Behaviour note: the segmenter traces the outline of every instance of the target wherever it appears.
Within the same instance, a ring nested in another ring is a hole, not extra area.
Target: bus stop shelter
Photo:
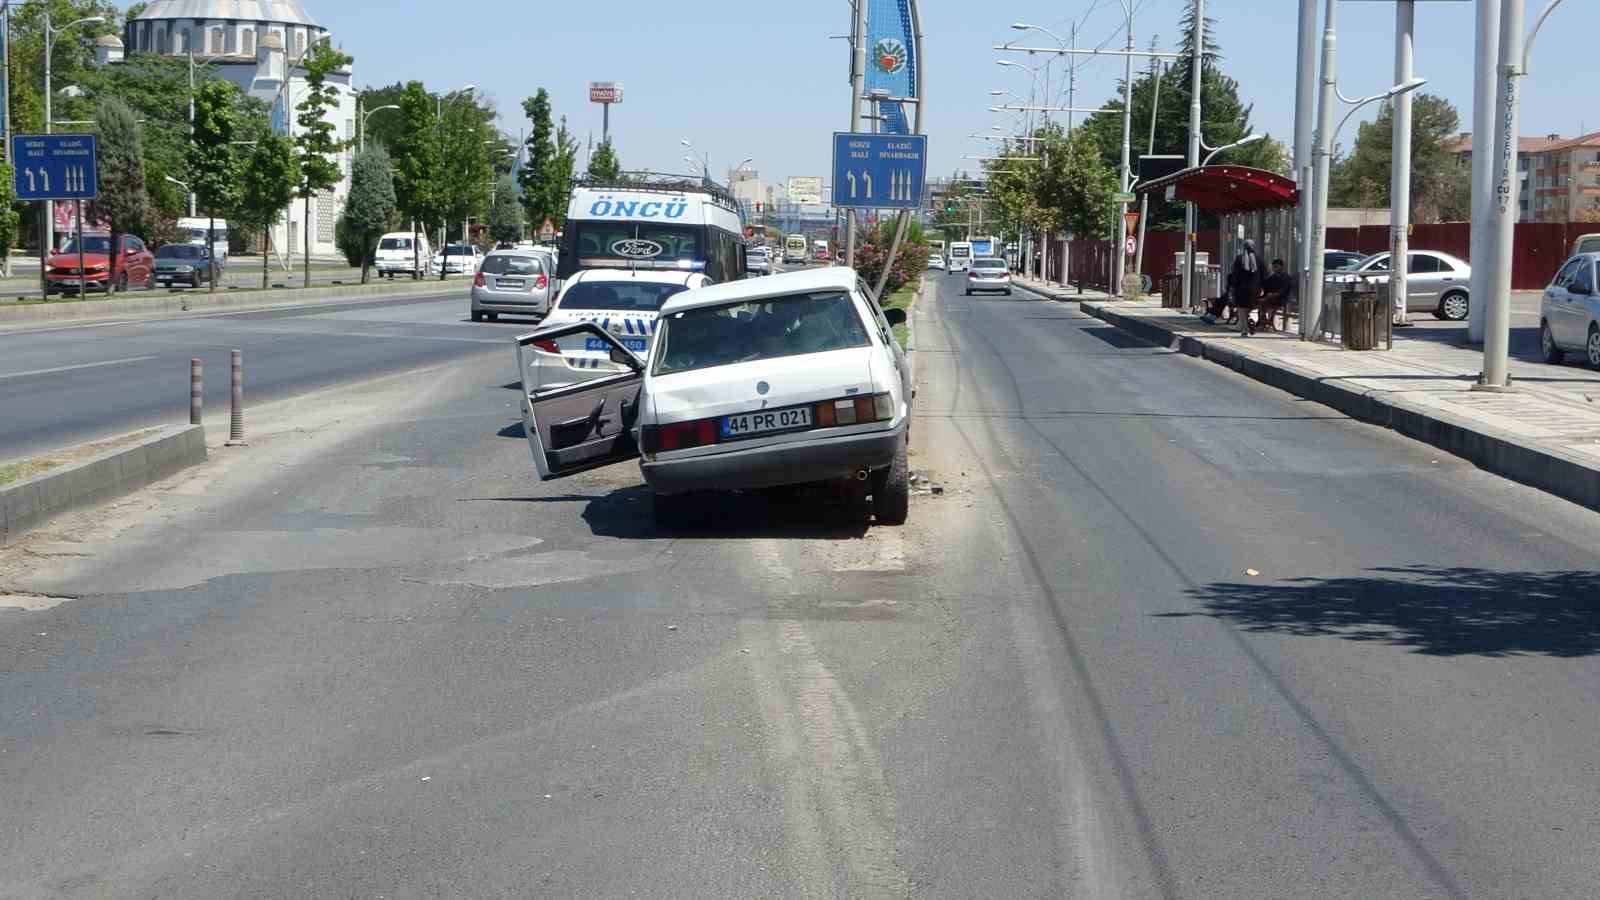
[[[1294,211],[1300,200],[1299,188],[1288,178],[1266,170],[1236,165],[1212,165],[1187,168],[1138,186],[1136,192],[1163,197],[1169,203],[1193,202],[1198,210],[1219,216],[1219,263],[1225,267],[1242,248],[1244,240],[1253,239],[1264,263],[1283,258],[1292,273],[1302,269],[1294,237]],[[1203,305],[1204,298],[1198,295],[1203,272],[1190,277],[1191,295],[1180,305],[1193,308]]]

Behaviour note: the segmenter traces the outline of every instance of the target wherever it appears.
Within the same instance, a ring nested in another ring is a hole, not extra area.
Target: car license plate
[[[619,338],[622,344],[635,353],[645,353],[648,345],[645,338]],[[611,345],[602,339],[590,337],[585,339],[585,350],[610,353]]]
[[[812,412],[809,405],[789,408],[725,416],[720,421],[720,434],[725,439],[749,437],[765,433],[807,428],[812,425]]]
[[[496,279],[496,287],[500,289],[524,289],[524,281],[521,279]]]

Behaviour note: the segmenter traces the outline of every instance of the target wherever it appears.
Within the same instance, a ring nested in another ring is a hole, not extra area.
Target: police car
[[[647,356],[656,330],[660,307],[670,296],[711,283],[705,275],[695,272],[610,269],[580,269],[568,278],[542,325],[549,327],[587,322],[596,324],[641,357]],[[610,361],[610,345],[594,336],[579,334],[531,343],[524,375],[534,385],[541,388],[590,380],[620,371],[623,367]]]

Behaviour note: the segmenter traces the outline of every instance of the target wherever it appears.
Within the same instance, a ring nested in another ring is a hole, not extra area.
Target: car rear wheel
[[[898,526],[904,524],[908,517],[909,507],[909,481],[907,441],[903,437],[896,451],[892,463],[886,468],[871,473],[873,514],[878,524]]]
[[[1438,310],[1438,317],[1447,321],[1462,321],[1469,317],[1470,305],[1467,295],[1459,292],[1452,292],[1441,298]]]
[[[202,283],[200,271],[196,270],[191,275],[190,283],[192,288],[198,289]]]
[[[1540,341],[1543,360],[1548,364],[1558,364],[1563,361],[1565,354],[1555,342],[1551,331],[1548,322],[1541,322],[1540,331]]]
[[[479,322],[483,321],[484,315],[481,311],[473,310],[471,313],[471,321],[475,322]]]
[[[127,274],[125,270],[116,280],[115,285],[115,291],[119,293],[127,293],[129,284]]]
[[[1586,343],[1586,356],[1588,364],[1593,368],[1600,369],[1600,327],[1591,323]]]

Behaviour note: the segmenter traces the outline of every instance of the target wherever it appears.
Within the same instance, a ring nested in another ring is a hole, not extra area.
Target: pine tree
[[[340,223],[340,245],[348,263],[361,268],[361,283],[368,283],[378,241],[386,230],[396,210],[396,194],[391,173],[391,158],[382,144],[370,144],[355,156],[352,166],[352,177],[350,191]]]
[[[304,287],[311,286],[311,247],[314,224],[311,201],[319,193],[330,191],[338,184],[341,173],[335,155],[345,148],[345,143],[335,137],[336,128],[328,118],[328,112],[337,108],[339,101],[337,88],[327,83],[327,76],[351,63],[351,57],[321,42],[304,59],[306,95],[298,106],[297,124],[301,131],[296,140],[300,179],[297,194],[304,202]]]
[[[491,238],[498,244],[509,244],[521,239],[524,232],[523,209],[518,197],[513,179],[507,174],[497,180],[488,215],[488,229]]]
[[[523,109],[530,123],[530,132],[526,140],[525,162],[519,176],[524,208],[531,227],[538,228],[546,218],[556,220],[557,211],[551,201],[553,194],[550,184],[559,167],[557,148],[552,139],[553,121],[548,91],[541,86],[533,97],[524,100]]]
[[[595,148],[590,158],[588,166],[588,174],[590,178],[605,180],[614,180],[621,176],[621,164],[610,141],[604,141]]]
[[[116,98],[106,98],[97,109],[99,196],[89,203],[86,216],[109,222],[111,246],[118,247],[122,234],[143,231],[148,219],[148,202],[146,191],[143,150],[139,125],[133,112],[126,104]]]

